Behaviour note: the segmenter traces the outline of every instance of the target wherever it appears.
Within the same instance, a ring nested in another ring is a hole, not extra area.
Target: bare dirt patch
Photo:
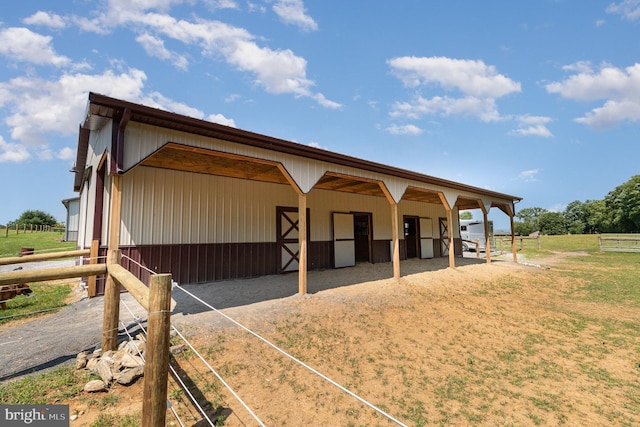
[[[350,273],[349,286],[329,286],[310,295],[270,300],[239,306],[229,305],[224,312],[289,353],[407,425],[640,425],[640,386],[638,380],[640,357],[640,338],[637,333],[640,310],[633,307],[617,307],[571,300],[564,296],[580,287],[580,282],[562,272],[571,268],[570,257],[563,256],[534,262],[552,267],[548,269],[497,261],[490,265],[469,263],[458,268],[419,273],[420,261],[403,263],[403,277],[398,281],[391,279],[370,279],[371,271],[360,266],[340,273],[322,272],[312,278],[314,282],[336,280],[332,276]],[[333,425],[340,426],[383,426],[395,424],[214,313],[206,311],[176,317],[174,321],[204,357],[217,370],[267,426]],[[214,421],[223,419],[226,426],[256,425],[255,421],[193,353],[189,351],[177,356],[174,365],[191,386],[192,391]],[[179,390],[168,393],[186,425],[194,425],[203,419]],[[137,389],[123,389],[122,403],[103,410],[123,414],[133,409]],[[292,279],[285,276],[274,276],[251,282],[255,292],[264,292]],[[88,411],[71,425],[92,425]],[[85,402],[74,401],[71,408],[78,408]],[[169,413],[168,424],[178,425]]]

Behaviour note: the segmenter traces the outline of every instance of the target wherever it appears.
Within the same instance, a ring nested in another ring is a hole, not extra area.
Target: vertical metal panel
[[[138,167],[125,175],[123,186],[123,227],[128,231],[122,234],[122,245],[221,243],[274,242],[276,238],[275,227],[275,205],[296,205],[296,194],[290,186],[144,167]]]

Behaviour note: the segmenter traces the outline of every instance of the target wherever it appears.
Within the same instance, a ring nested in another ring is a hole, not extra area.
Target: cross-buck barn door
[[[334,268],[351,266],[355,266],[355,246],[354,223],[354,214],[339,213],[333,212],[333,229],[334,251]]]
[[[419,221],[420,243],[420,254],[422,259],[429,258],[433,258],[434,254],[433,247],[433,241],[432,218],[420,218]]]
[[[293,207],[277,207],[277,242],[279,263],[278,264],[280,273],[295,271],[299,270],[299,216],[298,209]],[[309,236],[309,212],[307,209],[307,236]]]
[[[443,218],[439,218],[440,237],[441,243],[441,256],[447,256],[449,253],[449,234],[448,223],[447,219]]]

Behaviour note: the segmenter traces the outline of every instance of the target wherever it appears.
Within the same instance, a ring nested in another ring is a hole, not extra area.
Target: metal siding
[[[293,189],[289,186],[198,174],[142,167],[138,167],[126,174],[123,184],[123,229],[128,230],[121,235],[121,245],[155,245],[224,243],[275,242],[275,206],[296,206],[297,198]],[[227,250],[236,252],[240,249],[234,247]]]

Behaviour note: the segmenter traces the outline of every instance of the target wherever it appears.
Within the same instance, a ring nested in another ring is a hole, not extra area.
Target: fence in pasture
[[[540,236],[515,236],[516,244],[519,240],[519,250],[524,250],[525,246],[525,242],[535,242],[535,248],[540,251],[541,245]],[[512,240],[511,237],[496,237],[497,243],[497,248],[500,252],[504,252],[504,247],[508,253],[511,249],[511,244]],[[528,247],[532,245],[527,244]]]
[[[156,274],[151,276],[149,288],[139,281],[134,275],[120,265],[120,250],[109,251],[106,263],[95,263],[98,256],[98,244],[95,240],[90,249],[41,254],[25,254],[24,256],[0,258],[0,265],[8,265],[47,260],[89,256],[93,263],[87,265],[29,270],[23,270],[0,273],[0,286],[13,284],[83,277],[94,277],[107,274],[107,287],[104,298],[104,312],[102,342],[102,351],[115,350],[117,345],[120,297],[120,286],[124,287],[148,313],[148,321],[146,350],[147,354],[144,369],[144,383],[142,417],[142,427],[165,426],[169,354],[170,313],[171,309],[171,274]]]
[[[4,236],[8,237],[10,233],[14,234],[40,232],[57,232],[64,233],[66,229],[65,227],[58,227],[46,225],[36,224],[17,224],[16,222],[15,226],[11,226],[8,224],[4,226],[0,225],[0,229],[4,229]]]
[[[598,238],[599,251],[624,252],[640,252],[640,234],[600,234]]]

